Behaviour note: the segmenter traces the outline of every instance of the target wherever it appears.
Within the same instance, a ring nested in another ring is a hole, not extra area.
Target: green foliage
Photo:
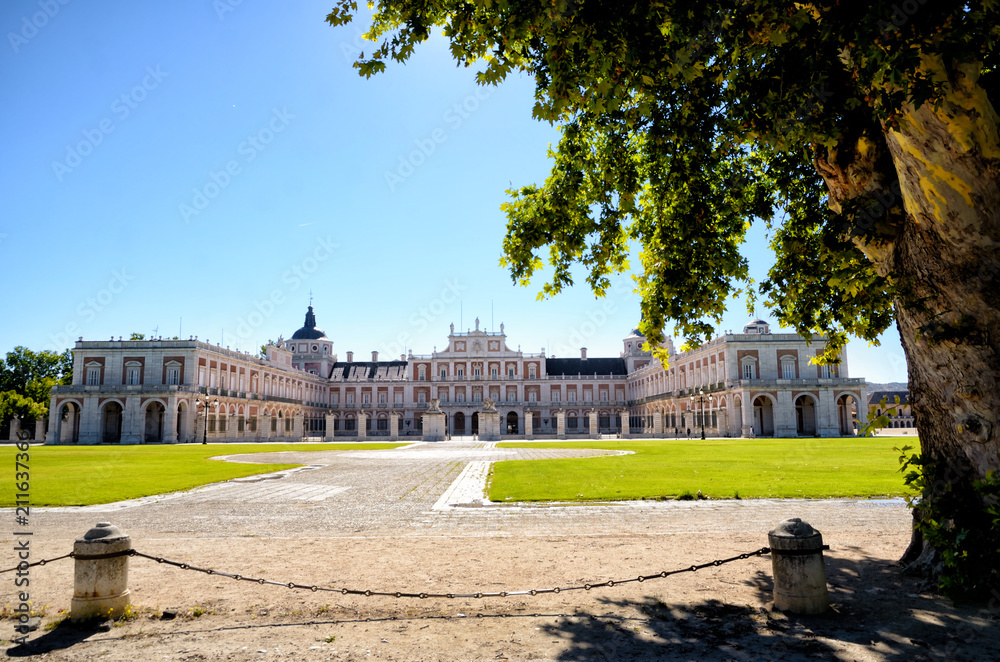
[[[534,117],[557,125],[563,135],[551,153],[552,171],[544,184],[514,187],[504,208],[509,220],[502,261],[516,283],[526,284],[548,265],[550,277],[538,296],[552,296],[573,283],[572,265],[582,264],[594,293],[603,296],[611,275],[629,268],[629,252],[638,246],[643,332],[655,346],[669,322],[693,345],[710,336],[732,294],[763,295],[782,323],[804,334],[820,331],[831,338],[824,361],[835,361],[849,333],[873,342],[892,321],[892,297],[905,294],[891,270],[877,271],[862,250],[893,238],[903,212],[899,195],[889,203],[863,196],[835,211],[827,207],[827,185],[817,170],[820,160],[843,168],[870,157],[876,183],[883,192],[899,185],[896,171],[884,147],[884,133],[897,127],[904,103],[938,103],[944,82],[928,73],[929,60],[966,65],[986,91],[995,91],[995,44],[1000,31],[996,2],[914,3],[912,11],[893,1],[814,3],[653,1],[638,3],[557,0],[541,3],[494,0],[384,0],[369,4],[375,10],[366,36],[374,47],[353,65],[366,77],[384,70],[388,61],[405,62],[434,29],[441,29],[459,66],[478,66],[477,82],[494,86],[516,70],[535,77]],[[766,281],[756,287],[738,250],[753,220],[768,223],[777,260]],[[351,22],[358,9],[354,0],[339,0],[326,20],[335,27]]]
[[[811,498],[901,496],[907,491],[895,467],[892,441],[885,438],[854,438],[780,439],[644,440],[514,443],[502,443],[501,447],[559,448],[583,448],[631,451],[635,454],[586,458],[500,462],[495,464],[488,497],[495,501],[569,501],[692,498],[728,499],[738,492],[739,498]]]
[[[145,339],[145,334],[134,332],[132,332],[129,338],[130,341],[140,341]]]
[[[1000,514],[1000,476],[994,471],[987,472],[985,479],[972,481],[971,485],[961,480],[942,464],[924,459],[909,446],[893,449],[899,451],[899,471],[903,473],[906,485],[921,496],[907,498],[910,507],[918,511],[915,525],[925,540],[941,554],[943,570],[938,578],[940,590],[955,600],[980,600],[989,598],[991,590],[1000,585]]]
[[[30,425],[38,418],[47,416],[51,389],[55,384],[68,384],[72,382],[72,354],[68,349],[61,354],[48,351],[35,352],[23,346],[17,346],[0,361],[0,424],[5,425],[15,416],[20,416],[23,420],[22,426]]]

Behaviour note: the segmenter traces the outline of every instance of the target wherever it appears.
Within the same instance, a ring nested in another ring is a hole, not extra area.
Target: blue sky
[[[248,351],[300,327],[311,290],[318,320],[340,352],[425,353],[444,346],[449,326],[495,328],[504,321],[510,345],[567,357],[586,345],[591,356],[618,355],[622,339],[638,321],[639,302],[626,275],[600,301],[582,284],[551,300],[535,301],[540,285],[516,287],[498,264],[506,221],[499,208],[509,188],[543,181],[549,169],[545,148],[558,137],[550,126],[532,120],[533,87],[530,79],[513,78],[497,89],[476,86],[473,69],[456,68],[442,39],[433,39],[407,64],[365,81],[349,66],[364,46],[360,24],[334,29],[324,22],[331,0],[287,4],[200,0],[154,3],[37,0],[4,2],[0,10],[0,69],[4,90],[0,179],[6,209],[0,221],[0,250],[4,264],[0,353],[16,345],[61,350],[76,340],[126,336],[131,333],[194,336]],[[853,340],[848,351],[851,374],[875,381],[906,381],[905,363],[894,327],[878,349]],[[758,280],[772,263],[762,228],[755,226],[745,250]],[[748,319],[744,304],[735,302],[720,329],[741,329]]]

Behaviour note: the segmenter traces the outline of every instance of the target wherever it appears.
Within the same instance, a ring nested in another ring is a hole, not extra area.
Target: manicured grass
[[[850,438],[685,440],[642,440],[512,443],[501,443],[499,447],[578,448],[633,450],[634,455],[568,459],[495,462],[488,496],[495,501],[562,501],[617,500],[674,498],[685,493],[694,495],[699,490],[711,498],[799,498],[904,496],[906,492],[894,446],[915,445],[915,438]]]
[[[349,443],[309,444],[303,443],[208,444],[148,446],[31,446],[29,452],[30,506],[62,506],[98,504],[189,489],[205,484],[301,466],[297,464],[244,464],[207,459],[216,456],[250,453],[293,451],[369,450],[396,448],[407,444],[391,443],[354,444]],[[15,506],[15,471],[15,455],[19,452],[14,445],[0,446],[0,457],[8,473],[0,477],[0,507]]]

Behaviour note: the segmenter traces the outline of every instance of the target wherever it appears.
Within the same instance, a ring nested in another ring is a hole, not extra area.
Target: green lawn
[[[591,458],[495,462],[488,496],[494,501],[569,501],[673,498],[684,493],[696,494],[699,489],[710,498],[778,498],[874,497],[906,495],[902,474],[898,472],[898,454],[892,447],[917,444],[915,438],[851,437],[847,438],[686,440],[635,440],[523,443],[501,443],[499,447],[586,448],[636,451],[634,455]]]
[[[289,443],[277,444],[256,443],[246,444],[95,446],[31,446],[29,452],[30,506],[90,505],[190,489],[205,484],[301,466],[297,464],[243,464],[207,459],[214,456],[249,453],[292,451],[369,450],[396,448],[407,444],[393,443],[340,443],[318,444]],[[16,475],[15,456],[19,451],[14,445],[0,446],[0,457],[8,472],[0,481],[0,507],[15,506]]]

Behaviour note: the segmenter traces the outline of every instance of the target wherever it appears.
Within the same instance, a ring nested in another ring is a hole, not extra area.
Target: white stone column
[[[164,424],[163,443],[175,444],[178,442],[176,421],[177,423],[177,408],[178,404],[176,395],[170,395],[167,399],[167,406],[164,413],[165,419]]]
[[[530,411],[526,411],[524,414],[524,420],[525,440],[533,440],[533,413]]]
[[[136,394],[126,397],[125,406],[122,415],[122,427],[121,444],[140,444],[144,442],[145,423],[144,416],[141,408],[140,395]]]
[[[829,389],[824,389],[819,391],[819,400],[816,409],[817,434],[822,437],[834,437],[839,436],[839,420],[834,393]]]
[[[324,441],[335,441],[335,425],[337,418],[332,414],[327,414],[325,417],[325,432]]]
[[[238,415],[229,415],[228,410],[225,415],[227,424],[225,438],[227,442],[236,440],[238,436]]]
[[[11,420],[9,430],[9,441],[18,441],[19,436],[21,421],[19,417],[15,415]]]
[[[357,436],[359,441],[367,439],[367,424],[368,416],[363,410],[357,413]]]
[[[557,432],[557,438],[562,440],[566,438],[566,415],[564,410],[560,410],[556,412]]]
[[[52,395],[50,399],[49,414],[49,418],[50,422],[54,421],[54,424],[50,424],[45,438],[45,444],[58,444],[60,440],[62,417],[58,409],[56,396]]]
[[[777,391],[777,404],[773,409],[774,424],[776,437],[793,437],[797,436],[797,429],[795,412],[795,408],[791,392],[784,390]]]
[[[44,441],[45,437],[45,432],[47,419],[43,418],[40,418],[35,420],[35,430],[34,437],[35,441]]]
[[[652,431],[654,438],[660,438],[664,436],[664,429],[663,414],[659,409],[655,409],[652,415]]]
[[[852,393],[857,403],[857,417],[856,415],[859,431],[868,421],[868,413],[867,402],[856,393]],[[850,412],[848,411],[848,417],[850,417]]]
[[[596,411],[592,409],[588,414],[589,435],[591,439],[598,439],[600,435],[598,424],[598,415]]]
[[[742,423],[741,433],[742,437],[749,437],[751,432],[751,427],[754,423],[753,418],[753,412],[752,397],[748,392],[744,391],[741,395]],[[759,435],[761,431],[755,429],[753,434]]]
[[[271,427],[271,415],[266,412],[259,418],[262,420],[260,431],[259,438],[265,441],[271,439],[272,434]]]
[[[628,409],[623,409],[619,413],[620,421],[621,439],[629,439],[631,434],[630,419],[630,413]]]
[[[399,439],[399,414],[395,411],[391,411],[389,419],[389,436],[391,441],[395,441]]]
[[[301,441],[304,435],[303,425],[304,417],[302,413],[296,413],[292,419],[292,437],[294,441]]]

